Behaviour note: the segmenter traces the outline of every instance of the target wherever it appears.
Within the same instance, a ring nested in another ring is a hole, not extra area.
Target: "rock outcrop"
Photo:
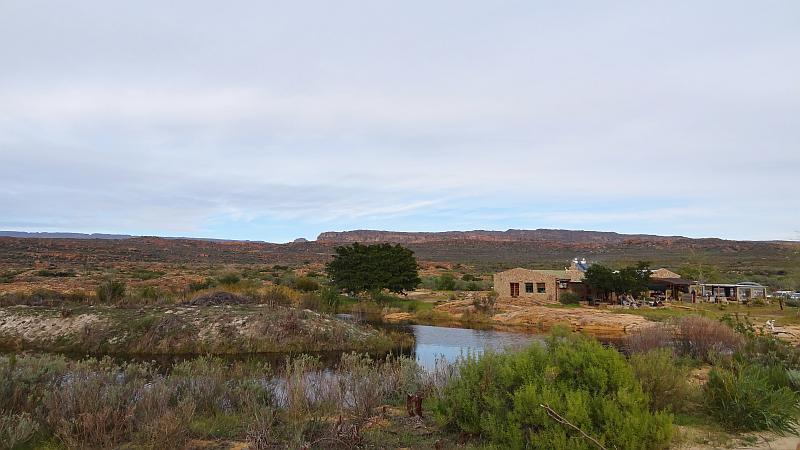
[[[567,326],[575,331],[580,331],[600,337],[609,338],[621,337],[645,327],[651,326],[654,322],[650,321],[639,315],[619,313],[597,308],[567,308],[556,305],[524,305],[502,304],[497,306],[497,312],[489,317],[490,321],[498,325],[522,327],[538,331],[546,331],[558,325]],[[434,308],[436,312],[450,315],[455,319],[461,318],[466,313],[475,313],[476,311],[472,300],[460,300],[441,304]]]

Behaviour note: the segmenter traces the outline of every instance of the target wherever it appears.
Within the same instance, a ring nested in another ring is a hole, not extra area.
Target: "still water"
[[[431,370],[435,368],[437,360],[444,360],[452,363],[462,356],[470,354],[481,354],[487,349],[502,351],[526,346],[533,342],[544,342],[545,336],[525,333],[482,329],[456,328],[439,326],[419,325],[400,325],[371,323],[376,326],[390,327],[408,333],[413,333],[415,337],[415,345],[411,353],[424,369]],[[161,371],[168,372],[175,363],[197,357],[197,355],[118,355],[111,358],[115,361],[121,363],[133,361],[138,362],[153,362]],[[268,362],[276,366],[284,364],[287,357],[298,356],[297,352],[286,353],[220,355],[219,358],[230,361],[255,359]],[[335,368],[343,352],[308,352],[320,358],[324,367]],[[89,356],[101,357],[104,355],[88,355],[84,353],[64,353],[68,358],[83,359]],[[338,315],[341,320],[352,320],[351,318]],[[377,354],[373,356],[379,359],[386,355]],[[409,348],[399,353],[408,354]]]
[[[489,330],[484,330],[421,325],[411,325],[407,327],[416,337],[415,354],[416,358],[420,365],[426,369],[434,368],[436,360],[444,358],[449,362],[455,361],[459,356],[471,353],[481,353],[486,349],[497,351],[522,347],[534,342],[544,342],[544,336],[523,333]]]

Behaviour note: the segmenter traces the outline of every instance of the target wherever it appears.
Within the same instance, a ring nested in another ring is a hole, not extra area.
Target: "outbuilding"
[[[500,299],[516,299],[531,303],[551,303],[559,301],[559,296],[566,292],[575,292],[582,300],[586,300],[586,289],[582,282],[584,272],[572,269],[558,270],[540,270],[520,268],[515,268],[494,274],[493,280],[495,289]]]

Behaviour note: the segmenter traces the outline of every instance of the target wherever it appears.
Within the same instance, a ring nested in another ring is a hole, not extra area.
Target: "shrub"
[[[644,353],[635,354],[631,357],[630,362],[635,376],[641,384],[644,391],[648,396],[651,410],[655,411],[668,410],[674,412],[681,412],[686,411],[694,404],[695,397],[693,387],[688,381],[690,369],[676,359],[670,348],[657,348]]]
[[[571,291],[567,291],[559,295],[559,299],[558,299],[561,304],[569,305],[574,304],[579,304],[581,297],[577,294]]]
[[[189,282],[189,291],[194,292],[206,289],[212,288],[217,286],[217,281],[212,278],[206,278],[202,281],[196,282]]]
[[[756,328],[747,316],[741,317],[737,314],[733,316],[725,315],[721,320],[729,325],[745,337],[745,344],[735,356],[740,362],[756,363],[765,366],[778,366],[788,370],[800,369],[800,348],[792,345],[787,342],[761,330],[757,332]]]
[[[334,313],[338,312],[339,305],[342,303],[343,296],[334,288],[323,288],[319,295],[322,300],[327,307],[326,310]]]
[[[478,295],[474,298],[473,302],[476,312],[487,314],[492,314],[495,308],[498,295],[495,291],[491,291],[485,295]]]
[[[273,306],[280,305],[285,306],[290,304],[295,300],[299,300],[299,293],[285,286],[267,286],[259,297],[259,301]]]
[[[131,277],[141,280],[149,280],[153,279],[158,278],[164,275],[165,273],[161,271],[155,271],[142,268],[136,268],[131,272]]]
[[[39,428],[39,424],[27,413],[20,413],[22,414],[6,415],[4,414],[0,415],[0,449],[12,449],[25,443],[30,440]]]
[[[625,337],[624,346],[628,354],[644,353],[654,349],[665,348],[672,348],[674,336],[674,330],[666,324],[657,324],[647,327],[641,328]]]
[[[139,289],[137,293],[138,297],[142,299],[157,300],[159,297],[159,291],[156,287],[152,286],[144,286]]]
[[[732,354],[744,345],[744,338],[730,327],[718,321],[700,316],[686,316],[677,320],[676,346],[680,353],[703,361],[710,362],[719,354]]]
[[[13,272],[0,272],[0,283],[12,283],[14,280],[17,273]]]
[[[247,440],[249,448],[253,450],[271,450],[280,447],[280,440],[277,429],[278,421],[278,416],[275,408],[265,408],[254,413],[254,418],[247,432]]]
[[[747,361],[753,363],[757,363],[763,366],[773,366],[780,367],[787,370],[793,370],[800,369],[800,348],[794,346],[787,342],[769,335],[751,335],[747,337],[746,342],[736,357],[740,361]]]
[[[70,374],[71,376],[60,381],[46,397],[44,402],[48,412],[47,418],[49,426],[54,432],[69,448],[111,448],[128,439],[133,429],[134,404],[143,387],[144,381],[136,382],[123,376],[119,377],[114,371],[102,372],[80,370]]]
[[[235,285],[241,281],[239,275],[232,273],[226,273],[217,278],[220,285],[228,286]]]
[[[669,444],[672,430],[671,417],[665,414],[648,412],[647,398],[634,378],[631,367],[620,353],[585,337],[575,336],[556,337],[550,339],[546,348],[536,344],[518,353],[496,354],[489,352],[479,357],[466,358],[458,367],[459,374],[443,390],[435,405],[436,417],[446,426],[468,434],[481,435],[493,444],[501,448],[582,449],[594,448],[594,444],[573,428],[564,424],[559,417],[585,432],[607,448],[655,449],[664,448]]]
[[[353,353],[343,354],[337,367],[337,398],[346,411],[355,417],[364,420],[371,416],[373,409],[379,406],[384,398],[384,386],[382,373],[376,368],[369,356]]]
[[[397,296],[391,293],[383,291],[371,291],[369,294],[372,300],[377,303],[395,303],[401,299]]]
[[[45,269],[41,269],[36,272],[36,276],[47,277],[75,277],[76,273],[72,270],[64,270],[64,271]]]
[[[308,277],[301,277],[294,279],[291,283],[291,287],[297,290],[304,292],[311,292],[319,290],[320,287],[318,282]]]
[[[775,373],[768,368],[755,364],[744,365],[735,365],[732,369],[715,368],[711,371],[703,392],[703,400],[708,413],[728,429],[739,431],[761,431],[770,430],[781,434],[798,432],[797,416],[800,412],[797,393],[785,386],[776,386]]]
[[[453,275],[449,274],[443,274],[439,276],[436,282],[436,290],[451,291],[456,289],[456,281]]]
[[[18,357],[14,354],[0,357],[0,411],[11,412],[30,412],[40,405],[45,394],[48,390],[46,386],[52,383],[54,379],[65,371],[67,364],[66,359],[62,356],[46,355]]]
[[[96,290],[96,296],[100,302],[109,303],[120,300],[125,296],[126,286],[124,282],[110,279],[101,283]]]

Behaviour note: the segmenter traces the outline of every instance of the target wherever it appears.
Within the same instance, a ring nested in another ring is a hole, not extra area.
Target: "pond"
[[[404,325],[370,322],[373,326],[389,328],[413,334],[415,338],[414,349],[396,350],[400,353],[415,357],[418,362],[424,369],[431,370],[435,368],[437,360],[445,360],[451,363],[468,354],[479,354],[488,349],[500,351],[522,347],[534,342],[543,342],[546,336],[519,332],[513,332],[488,329],[477,329],[424,325]],[[236,361],[253,359],[268,362],[273,365],[282,365],[288,357],[293,357],[301,353],[309,353],[319,358],[324,367],[332,368],[337,365],[343,352],[304,352],[218,355],[222,360]],[[173,364],[194,358],[199,355],[111,355],[112,359],[118,363],[129,362],[152,362],[165,372],[170,370]],[[84,353],[60,353],[71,359],[83,359],[89,356],[103,357],[102,354],[91,355]],[[373,358],[382,359],[386,354],[373,354]],[[351,318],[338,315],[341,320],[353,320]]]
[[[497,351],[522,347],[534,342],[544,342],[545,337],[541,335],[504,331],[461,328],[451,328],[438,326],[418,325],[407,326],[415,336],[416,342],[414,353],[417,360],[424,369],[433,369],[437,359],[445,358],[449,363],[455,361],[458,357],[471,353],[481,353],[486,349]]]

